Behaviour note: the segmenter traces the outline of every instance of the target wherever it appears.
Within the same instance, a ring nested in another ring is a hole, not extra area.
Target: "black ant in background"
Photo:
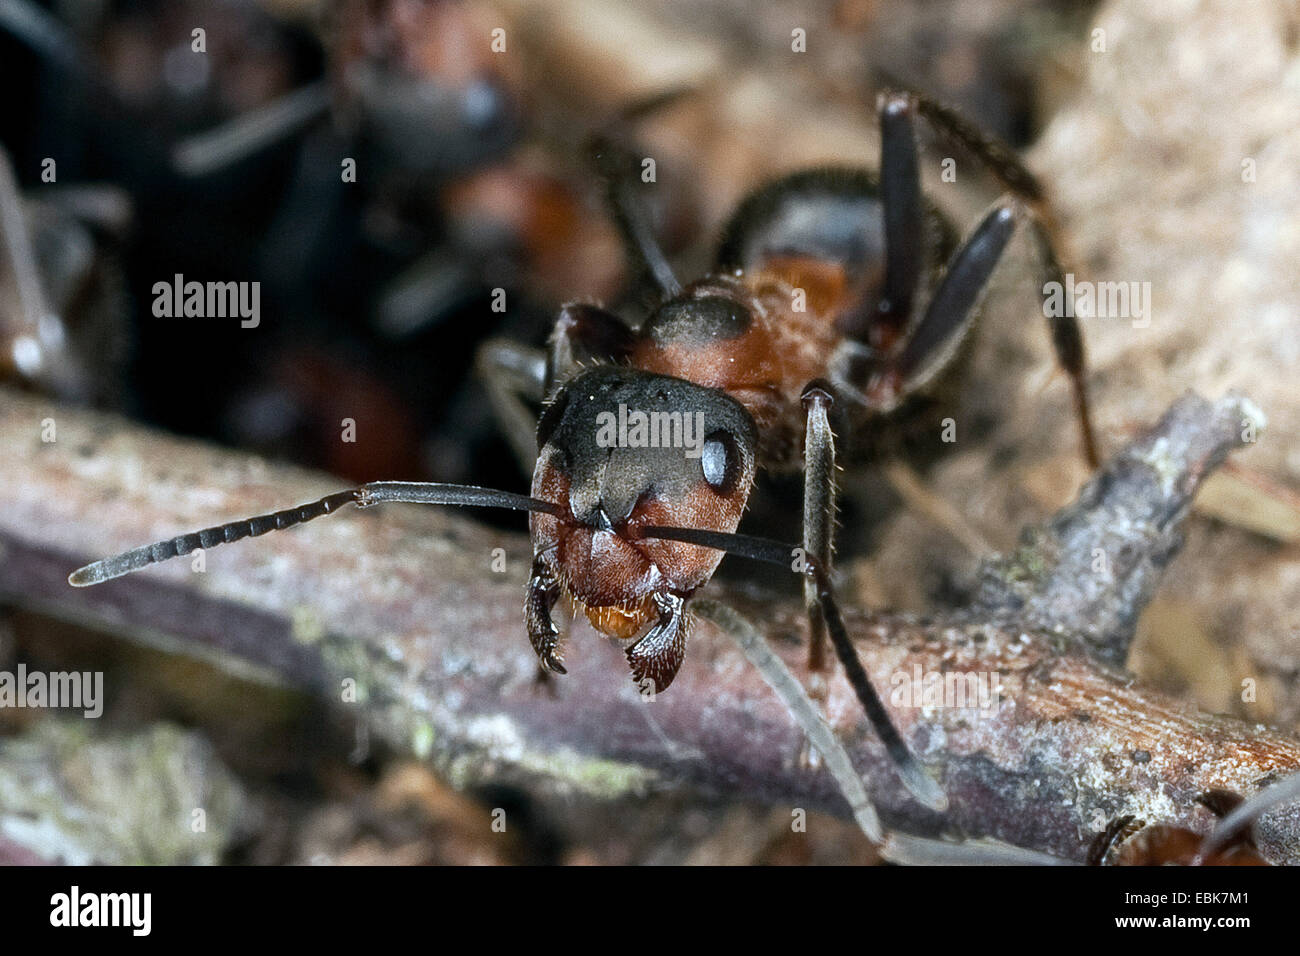
[[[528,635],[545,671],[565,673],[553,606],[566,595],[600,633],[630,641],[626,653],[634,678],[667,689],[683,662],[691,618],[688,603],[728,552],[806,570],[805,597],[811,626],[810,669],[824,672],[827,634],[861,703],[912,792],[931,805],[943,799],[893,727],[849,641],[830,584],[837,453],[832,414],[849,461],[870,449],[873,433],[922,404],[924,393],[942,380],[977,316],[979,300],[1019,222],[1025,222],[1053,279],[1061,272],[1038,208],[1044,195],[1034,178],[1011,152],[950,111],[912,92],[889,92],[878,100],[882,139],[879,177],[857,169],[820,169],[788,175],[747,197],[724,229],[713,271],[682,287],[659,246],[631,185],[632,158],[604,137],[592,149],[609,182],[609,197],[624,238],[658,286],[660,303],[637,330],[593,304],[563,306],[546,354],[502,342],[485,345],[480,364],[508,437],[521,458],[536,458],[530,496],[468,486],[398,482],[371,483],[292,509],[187,534],[90,564],[69,576],[75,587],[95,584],[192,551],[296,525],[351,504],[366,506],[387,501],[496,507],[529,511],[534,556],[524,607]],[[1010,190],[959,245],[950,226],[921,194],[916,128],[919,117],[967,148]],[[759,469],[804,471],[803,551],[736,532]],[[601,440],[610,417],[632,413],[703,424],[693,449]],[[1082,338],[1073,317],[1048,319],[1056,355],[1072,381],[1086,457],[1098,460],[1088,410]],[[525,400],[546,401],[535,428]]]
[[[611,297],[623,285],[613,224],[588,211],[589,176],[565,157],[535,150],[540,135],[519,60],[490,50],[494,8],[481,0],[327,0],[316,31],[286,12],[196,0],[113,4],[69,21],[32,0],[0,0],[0,75],[12,66],[17,89],[33,88],[33,104],[1,137],[28,178],[44,156],[58,157],[59,176],[107,180],[123,191],[134,207],[130,233],[89,223],[126,292],[145,305],[158,276],[246,277],[262,283],[263,302],[278,318],[255,336],[227,335],[221,326],[174,323],[122,305],[103,331],[73,316],[63,340],[33,333],[38,294],[20,285],[9,323],[0,318],[0,378],[16,377],[45,389],[71,358],[86,366],[89,387],[56,389],[65,399],[87,394],[176,431],[212,437],[362,481],[374,473],[458,481],[504,457],[468,375],[474,351],[489,331],[526,337],[549,327],[553,303],[570,296]],[[214,388],[192,402],[177,405],[169,394],[173,354],[207,354]],[[129,63],[156,63],[178,51],[184,63],[205,62],[202,85],[183,93],[167,70],[132,72]],[[366,447],[336,441],[334,423],[344,416],[388,422],[383,441]],[[9,216],[0,216],[0,300],[5,298],[6,262],[30,261],[15,244]],[[498,286],[509,292],[512,308],[489,326],[471,320]],[[211,53],[193,54],[189,30],[205,23]]]

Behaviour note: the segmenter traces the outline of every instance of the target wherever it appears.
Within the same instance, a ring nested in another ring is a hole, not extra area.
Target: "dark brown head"
[[[532,496],[560,505],[564,515],[531,514],[533,551],[548,563],[571,597],[583,605],[596,628],[617,637],[632,637],[655,616],[653,595],[667,593],[685,597],[709,580],[722,556],[718,550],[640,535],[647,526],[683,526],[730,532],[738,526],[754,479],[757,433],[746,409],[724,393],[675,378],[614,366],[599,366],[576,376],[561,388],[539,422],[539,454],[532,486]]]

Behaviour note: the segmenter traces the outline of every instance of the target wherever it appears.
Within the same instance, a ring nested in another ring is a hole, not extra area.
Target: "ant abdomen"
[[[796,257],[843,265],[850,274],[860,277],[875,275],[877,283],[883,277],[885,258],[884,210],[878,177],[865,169],[829,166],[796,172],[772,181],[750,193],[730,217],[721,234],[715,261],[718,272],[751,271],[761,268],[773,258]],[[942,262],[956,245],[956,235],[948,221],[933,208],[930,224],[936,261]]]

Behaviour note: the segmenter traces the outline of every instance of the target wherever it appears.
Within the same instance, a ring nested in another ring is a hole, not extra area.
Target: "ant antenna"
[[[909,791],[926,806],[940,811],[947,807],[947,799],[941,789],[907,747],[875,690],[847,633],[828,574],[810,555],[803,553],[802,566],[815,579],[818,602],[830,639],[850,683],[867,716],[894,763],[901,779]],[[779,565],[793,564],[799,569],[798,550],[776,541],[753,536],[688,528],[650,526],[642,530],[641,536],[680,541]]]
[[[561,509],[553,503],[523,495],[472,486],[414,482],[373,482],[357,488],[332,494],[310,503],[268,514],[234,521],[158,542],[88,564],[69,575],[68,581],[74,588],[94,585],[191,552],[295,526],[333,512],[350,504],[362,508],[385,502],[491,507],[539,512],[561,516]]]
[[[755,536],[702,529],[664,526],[647,526],[640,530],[640,537],[673,540],[721,551],[761,562],[778,565],[792,565],[799,549],[771,539]]]
[[[803,687],[754,626],[735,610],[717,601],[701,598],[691,603],[696,614],[712,622],[735,640],[745,655],[786,705],[809,740],[822,756],[827,767],[849,805],[855,820],[873,844],[879,845],[886,839],[881,823],[861,778],[854,769],[849,755]]]

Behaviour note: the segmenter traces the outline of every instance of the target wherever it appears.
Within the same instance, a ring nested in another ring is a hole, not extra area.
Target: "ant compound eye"
[[[732,436],[724,432],[716,432],[706,437],[701,454],[701,466],[705,480],[715,490],[725,493],[735,482],[739,459]]]

